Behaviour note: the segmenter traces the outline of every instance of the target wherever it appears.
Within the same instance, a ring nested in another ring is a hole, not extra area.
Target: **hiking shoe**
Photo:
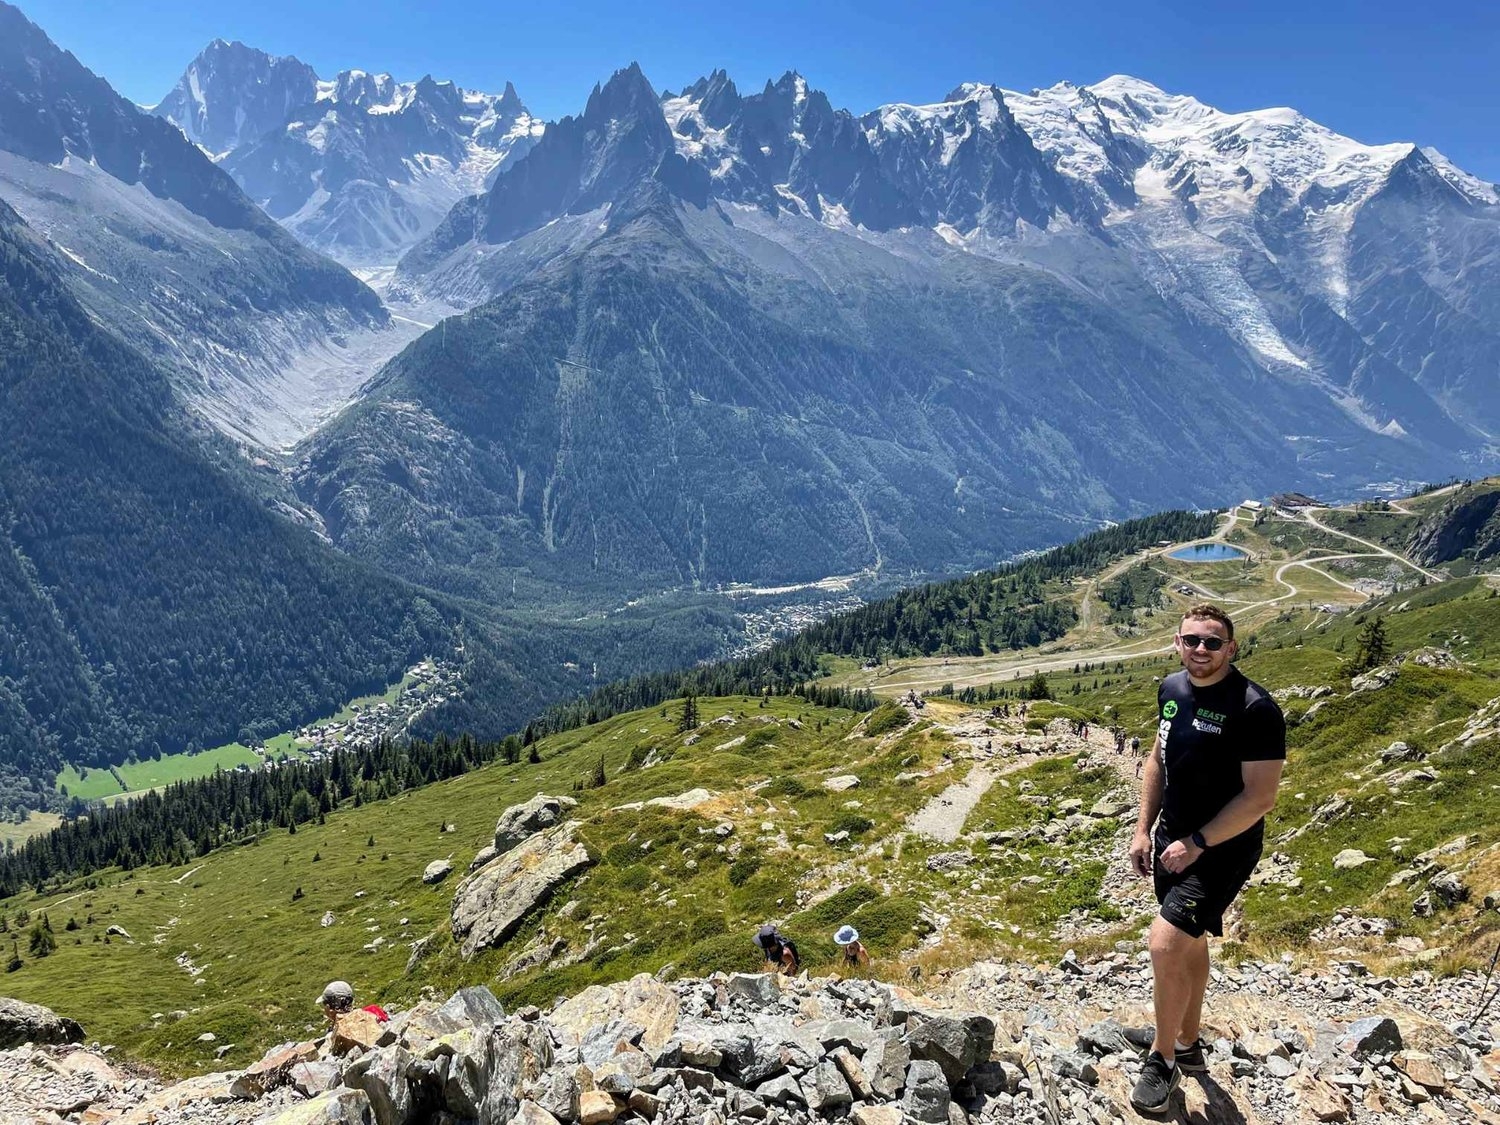
[[[1176,1069],[1190,1073],[1207,1073],[1208,1065],[1206,1056],[1209,1050],[1208,1046],[1202,1038],[1197,1038],[1192,1045],[1186,1048],[1179,1048],[1175,1054]]]
[[[1166,1109],[1181,1080],[1181,1071],[1179,1067],[1168,1064],[1159,1052],[1153,1051],[1147,1056],[1140,1077],[1131,1093],[1130,1100],[1133,1107],[1140,1112],[1153,1114],[1160,1113]]]

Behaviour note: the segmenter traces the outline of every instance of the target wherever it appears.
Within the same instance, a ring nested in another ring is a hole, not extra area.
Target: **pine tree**
[[[1349,665],[1350,674],[1355,675],[1379,666],[1385,663],[1390,653],[1390,648],[1381,617],[1370,617],[1361,629],[1356,639],[1356,652]]]
[[[694,730],[700,725],[698,706],[695,695],[689,694],[684,699],[682,710],[677,726],[678,732],[686,732]]]
[[[1024,693],[1024,697],[1031,700],[1050,700],[1052,696],[1047,678],[1044,673],[1039,670],[1034,675],[1027,685]]]
[[[33,957],[43,958],[51,954],[56,949],[56,940],[49,926],[44,925],[43,921],[39,920],[31,929],[29,940],[29,949]]]

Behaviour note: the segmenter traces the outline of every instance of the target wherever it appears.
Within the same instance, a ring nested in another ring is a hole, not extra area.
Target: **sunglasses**
[[[1224,639],[1216,636],[1201,636],[1193,634],[1179,634],[1177,640],[1185,647],[1191,650],[1198,648],[1200,645],[1209,652],[1217,652],[1228,642]]]

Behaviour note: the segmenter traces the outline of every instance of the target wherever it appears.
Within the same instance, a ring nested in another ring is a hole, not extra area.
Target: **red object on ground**
[[[384,1023],[389,1021],[389,1016],[383,1008],[376,1004],[365,1005],[363,1010],[375,1015],[380,1022]]]

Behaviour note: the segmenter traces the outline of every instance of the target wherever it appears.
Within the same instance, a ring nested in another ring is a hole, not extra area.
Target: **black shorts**
[[[1206,932],[1222,937],[1222,916],[1255,871],[1262,850],[1262,840],[1256,837],[1243,842],[1237,840],[1209,849],[1184,871],[1175,873],[1165,870],[1160,861],[1160,853],[1174,839],[1158,828],[1154,841],[1153,868],[1154,887],[1162,918],[1191,937],[1201,937]]]

